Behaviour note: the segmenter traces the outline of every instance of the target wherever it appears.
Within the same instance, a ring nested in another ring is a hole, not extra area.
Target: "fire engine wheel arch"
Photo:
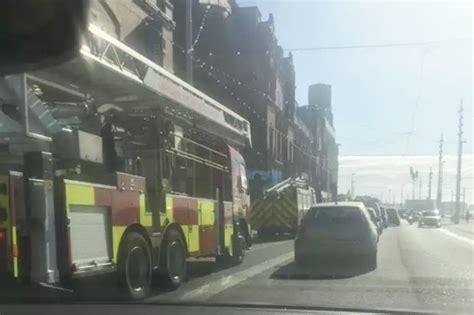
[[[133,299],[144,299],[148,294],[150,289],[152,277],[152,259],[150,242],[139,226],[132,226],[127,229],[123,236],[119,247],[117,267],[119,283],[121,288],[127,296]]]
[[[187,264],[186,259],[188,255],[184,235],[179,226],[171,226],[167,228],[164,236],[160,253],[160,262],[159,267],[161,279],[163,280],[165,287],[173,290],[179,287],[184,281],[187,274]]]

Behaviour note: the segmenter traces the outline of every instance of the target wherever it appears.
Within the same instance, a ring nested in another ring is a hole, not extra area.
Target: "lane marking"
[[[51,289],[62,291],[73,293],[75,291],[73,290],[61,287],[46,283],[42,282],[40,282],[39,285],[43,287],[45,287]]]
[[[196,289],[190,291],[184,294],[180,298],[180,300],[198,300],[202,301],[211,298],[211,297],[220,293],[225,290],[238,284],[256,275],[294,258],[293,250],[291,252],[278,256],[251,267],[247,269],[222,278],[206,284]]]
[[[251,249],[247,252],[253,252],[265,249],[267,249],[274,246],[283,245],[290,243],[294,241],[293,239],[289,240],[285,240],[273,242],[265,243],[259,243],[252,245]]]
[[[443,228],[438,230],[440,231],[447,235],[469,244],[472,246],[474,246],[474,240],[472,240],[468,238],[464,237],[452,232],[447,230]]]

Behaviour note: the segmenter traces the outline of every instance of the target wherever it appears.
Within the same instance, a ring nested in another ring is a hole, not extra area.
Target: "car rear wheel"
[[[367,267],[371,270],[375,270],[377,267],[377,251],[375,251],[367,255],[366,259]]]
[[[304,258],[302,254],[300,253],[295,252],[294,259],[296,265],[298,265],[298,266],[303,264],[304,260]]]

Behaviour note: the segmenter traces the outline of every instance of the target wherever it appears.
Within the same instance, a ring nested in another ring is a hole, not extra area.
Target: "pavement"
[[[356,310],[392,310],[470,314],[474,313],[474,279],[473,275],[474,251],[473,224],[446,224],[439,228],[418,228],[416,224],[410,225],[403,221],[401,226],[389,228],[384,231],[379,242],[378,263],[376,270],[368,270],[352,261],[336,261],[323,265],[316,264],[303,268],[297,268],[293,261],[293,241],[286,239],[265,243],[255,244],[246,254],[244,262],[239,266],[224,267],[216,265],[212,259],[200,260],[189,262],[190,279],[178,289],[170,292],[157,286],[153,288],[152,295],[141,303],[203,303],[233,305],[237,304],[282,307],[317,307]],[[74,288],[71,292],[54,289],[56,300],[103,301],[111,302],[118,301],[114,283],[106,279],[101,280],[95,279],[95,285],[88,283],[81,289]]]
[[[474,221],[472,218],[468,224],[465,220],[461,220],[459,224],[457,224],[450,222],[443,222],[443,227],[448,230],[458,234],[464,237],[471,238],[469,239],[474,239]]]

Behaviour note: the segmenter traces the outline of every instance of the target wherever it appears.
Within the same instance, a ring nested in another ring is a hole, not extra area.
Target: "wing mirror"
[[[44,68],[67,61],[75,57],[80,51],[82,35],[86,29],[89,4],[89,0],[1,0],[0,5],[0,41],[1,45],[0,54],[0,75],[23,72]]]

